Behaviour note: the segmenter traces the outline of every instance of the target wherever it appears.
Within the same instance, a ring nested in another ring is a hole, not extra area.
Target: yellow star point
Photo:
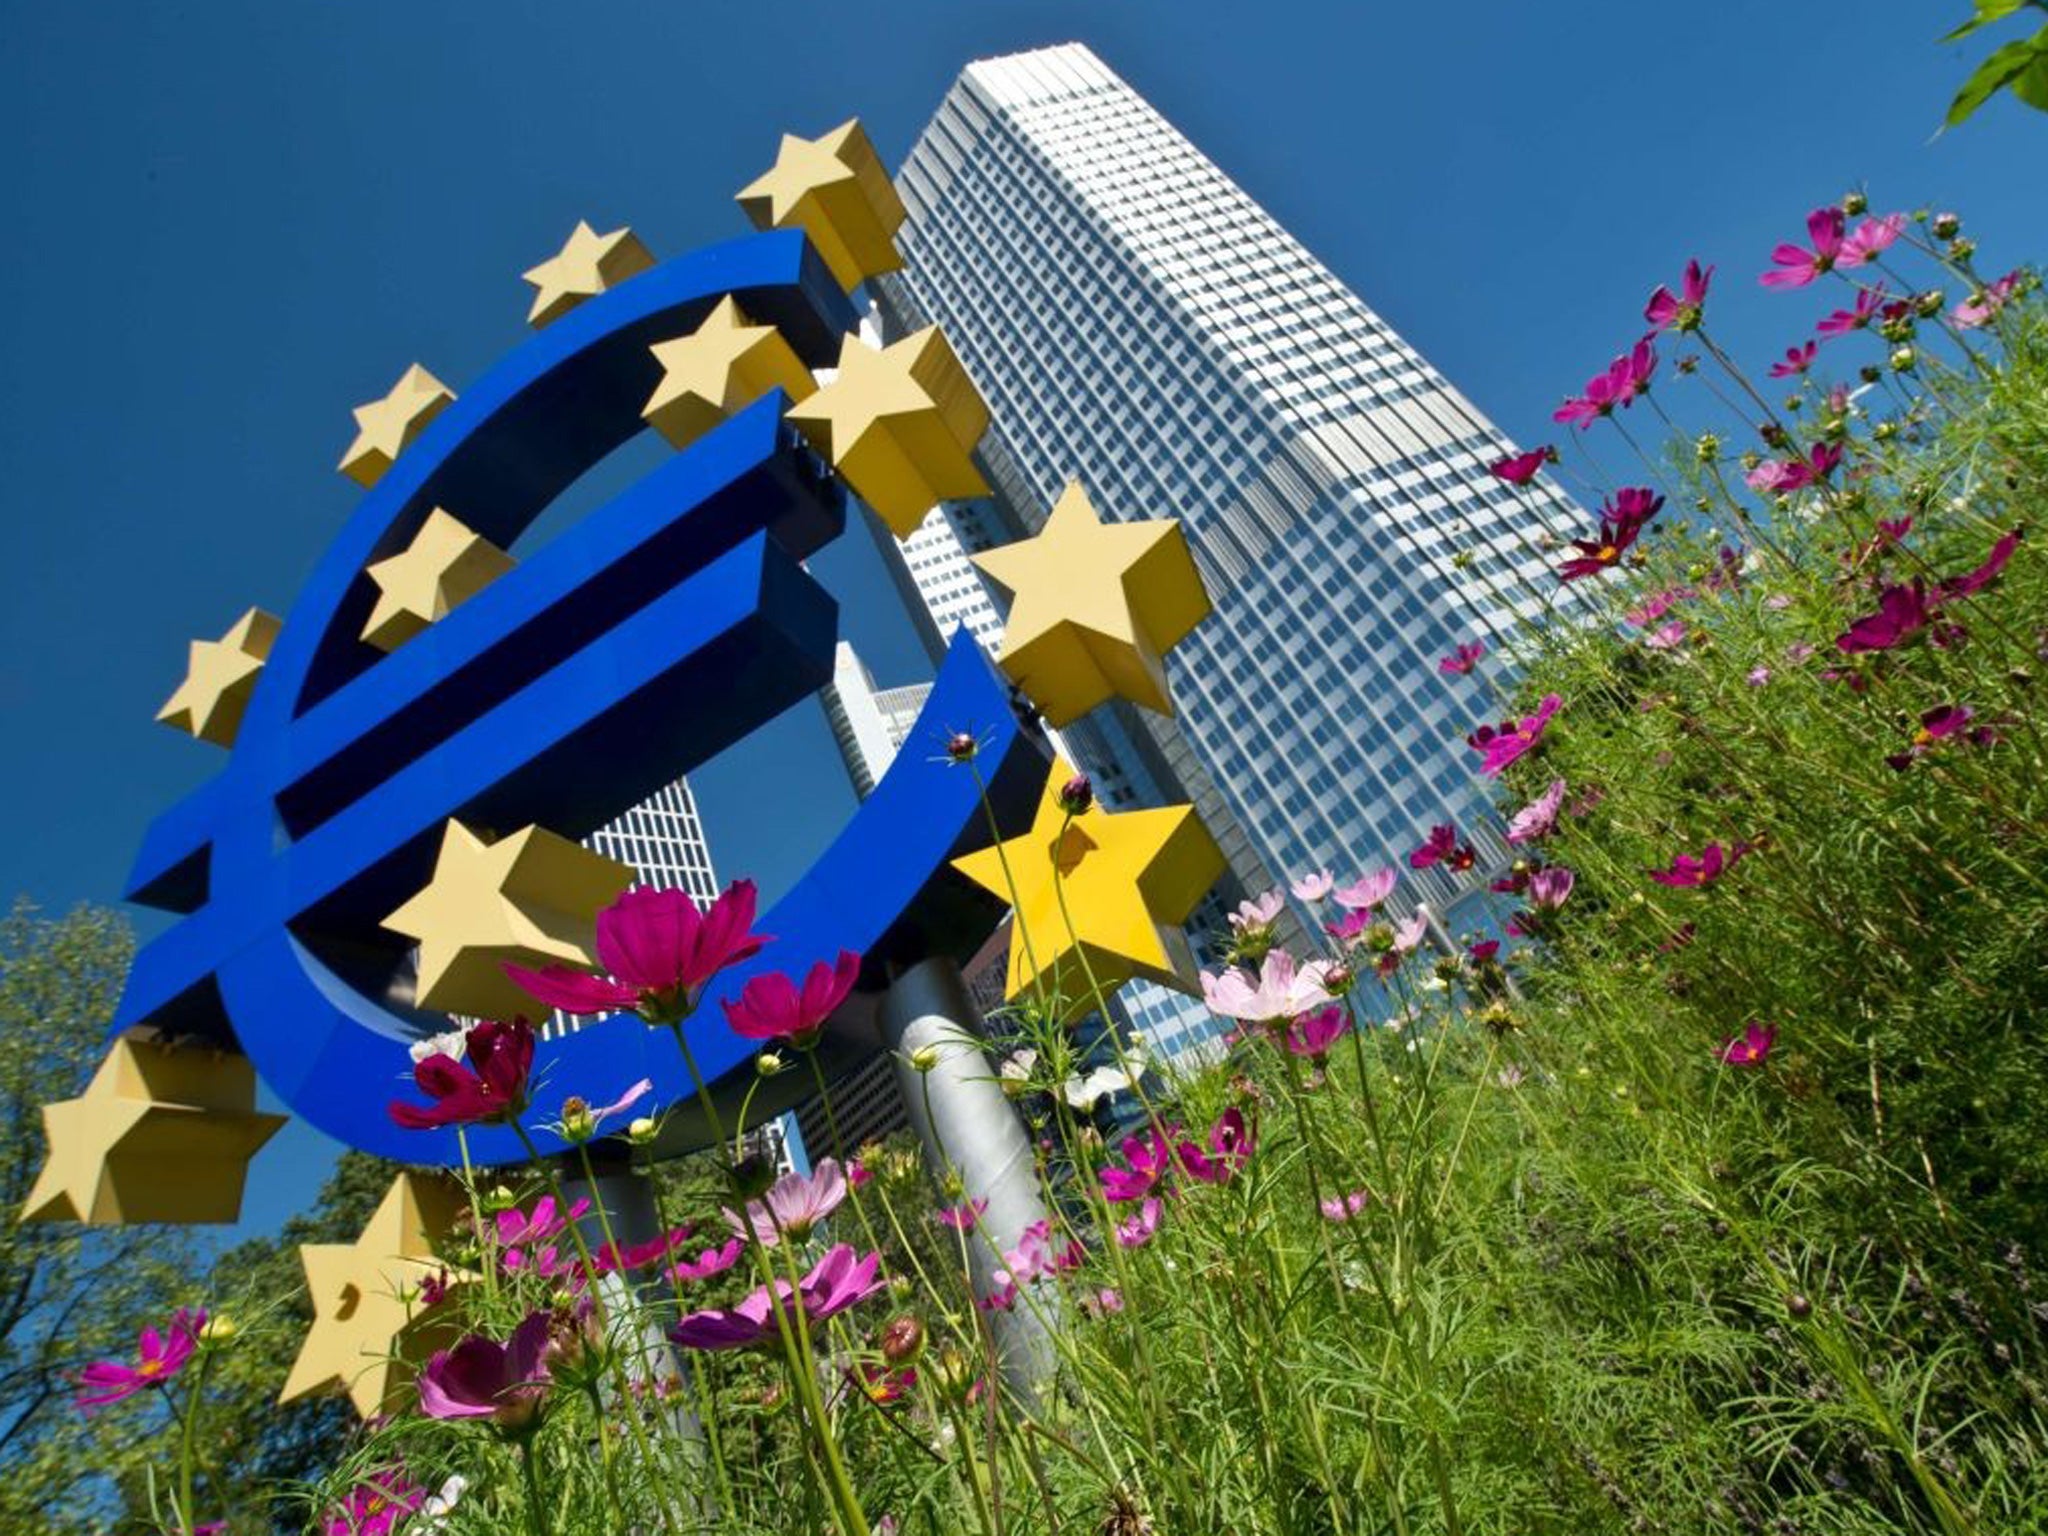
[[[49,1156],[21,1210],[22,1221],[69,1221],[105,1225],[145,1222],[218,1223],[238,1220],[248,1162],[284,1122],[284,1117],[255,1111],[256,1075],[246,1058],[201,1047],[171,1047],[129,1035],[116,1040],[81,1097],[42,1107]]]
[[[433,1243],[450,1228],[462,1204],[459,1191],[446,1180],[409,1172],[399,1174],[355,1243],[302,1245],[299,1251],[315,1316],[280,1394],[280,1403],[332,1388],[345,1392],[364,1420],[403,1406],[420,1364],[451,1327],[417,1302],[422,1281],[442,1271]]]
[[[902,265],[892,238],[906,216],[902,202],[865,131],[856,118],[812,141],[784,134],[774,167],[736,194],[738,201],[757,229],[801,227],[843,288],[850,291],[866,278]]]
[[[835,378],[785,416],[899,538],[908,537],[938,501],[987,494],[988,488],[970,457],[990,421],[988,410],[940,330],[931,326],[881,349],[871,348],[852,335],[844,337]]]
[[[1209,597],[1176,519],[1103,523],[1078,482],[1069,483],[1039,535],[973,557],[978,567],[1014,596],[997,662],[1055,727],[1063,726],[1111,697],[1122,697],[1166,715],[1173,713],[1162,657],[1212,611]]]
[[[794,400],[806,399],[816,388],[812,376],[774,326],[754,324],[731,296],[722,299],[693,334],[651,347],[664,376],[641,413],[674,447],[683,448],[735,411],[777,388]]]
[[[1015,907],[1007,971],[1007,996],[1014,1001],[1045,989],[1068,1018],[1095,1007],[1089,979],[1107,990],[1139,976],[1184,989],[1187,984],[1175,967],[1170,929],[1183,922],[1225,869],[1222,854],[1190,805],[1110,813],[1098,806],[1071,818],[1060,805],[1059,790],[1073,775],[1067,763],[1055,761],[1029,832],[953,861],[953,868]]]
[[[491,842],[454,819],[447,821],[430,884],[383,921],[383,926],[419,941],[416,1002],[420,1007],[477,1017],[505,1018],[536,1013],[539,1005],[502,972],[504,961],[536,969],[554,963],[590,965],[596,915],[635,879],[634,870],[535,825]]]
[[[558,254],[523,274],[523,280],[537,289],[528,320],[536,328],[544,327],[584,301],[654,266],[654,257],[628,226],[600,235],[586,221],[580,221]]]
[[[366,488],[374,487],[405,448],[455,397],[453,392],[420,364],[411,364],[386,396],[354,408],[353,414],[359,431],[338,465],[339,471]]]
[[[217,641],[191,641],[187,677],[156,714],[157,721],[217,745],[231,746],[266,659],[282,626],[279,618],[252,607]]]
[[[508,554],[443,510],[435,508],[404,551],[369,565],[365,571],[380,593],[362,631],[362,638],[388,653],[511,570],[515,563]]]

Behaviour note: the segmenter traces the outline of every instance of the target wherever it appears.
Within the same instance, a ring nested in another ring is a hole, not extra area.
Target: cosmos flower
[[[1163,1209],[1162,1203],[1157,1197],[1145,1199],[1137,1212],[1119,1224],[1115,1233],[1117,1244],[1126,1249],[1134,1249],[1146,1245],[1158,1231]]]
[[[841,1165],[829,1156],[819,1162],[809,1175],[792,1171],[777,1179],[761,1199],[747,1202],[744,1218],[726,1209],[722,1214],[729,1228],[744,1238],[750,1232],[765,1247],[776,1247],[784,1234],[800,1240],[845,1200],[847,1188]]]
[[[1681,620],[1673,620],[1657,629],[1643,639],[1643,644],[1648,648],[1658,650],[1670,650],[1682,644],[1688,632],[1687,624]]]
[[[1730,1037],[1724,1041],[1718,1053],[1719,1060],[1727,1065],[1749,1067],[1761,1065],[1772,1051],[1777,1035],[1777,1026],[1751,1022],[1742,1035]]]
[[[1498,461],[1490,466],[1489,471],[1494,477],[1512,485],[1524,486],[1532,482],[1545,464],[1555,460],[1555,448],[1544,446]]]
[[[1651,338],[1645,337],[1626,354],[1618,357],[1601,373],[1588,381],[1581,396],[1569,398],[1552,416],[1555,421],[1583,428],[1611,414],[1616,407],[1626,408],[1639,396],[1647,393],[1657,360]]]
[[[939,1210],[935,1214],[935,1219],[943,1225],[957,1232],[964,1233],[972,1231],[986,1212],[988,1205],[987,1198],[975,1198],[960,1205]]]
[[[1505,722],[1498,727],[1484,726],[1467,738],[1468,745],[1482,754],[1481,773],[1490,776],[1497,775],[1538,745],[1550,722],[1562,705],[1561,696],[1547,693],[1534,713],[1516,722]]]
[[[140,1330],[135,1364],[108,1359],[86,1365],[79,1374],[76,1405],[86,1412],[121,1401],[149,1387],[164,1385],[179,1374],[196,1350],[208,1317],[204,1310],[177,1309],[166,1331],[149,1324]]]
[[[763,973],[747,981],[738,998],[720,1000],[729,1027],[741,1037],[757,1040],[786,1040],[801,1049],[815,1043],[825,1023],[851,993],[860,973],[861,956],[842,949],[834,963],[817,962],[811,967],[800,989],[790,977],[780,972]]]
[[[588,1212],[591,1202],[586,1198],[577,1200],[564,1212],[553,1194],[539,1197],[530,1214],[513,1209],[497,1212],[494,1218],[497,1239],[501,1247],[512,1248],[545,1243],[565,1231],[569,1223],[578,1220]]]
[[[1783,360],[1771,366],[1767,372],[1771,378],[1788,378],[1803,375],[1808,371],[1817,357],[1818,342],[1809,341],[1803,344],[1788,349]]]
[[[1683,333],[1698,329],[1703,317],[1703,308],[1714,269],[1711,265],[1703,269],[1697,259],[1688,260],[1677,295],[1662,284],[1652,292],[1643,315],[1655,332],[1670,329]]]
[[[507,963],[505,973],[544,1004],[576,1015],[635,1010],[650,1023],[676,1023],[694,1012],[705,985],[723,969],[753,956],[771,939],[751,932],[758,897],[752,881],[738,880],[701,913],[691,896],[682,890],[629,889],[596,917],[596,951],[609,976],[598,976],[557,964],[537,971]]]
[[[1516,813],[1511,820],[1506,835],[1506,841],[1513,844],[1535,841],[1552,834],[1556,829],[1567,787],[1565,779],[1552,780],[1545,792]]]
[[[1137,1090],[1146,1070],[1146,1063],[1141,1044],[1134,1043],[1124,1049],[1121,1060],[1112,1060],[1062,1084],[1062,1095],[1070,1106],[1081,1111],[1091,1111],[1102,1098],[1118,1093]]]
[[[1978,745],[1988,745],[1996,739],[1996,733],[1988,727],[1969,727],[1975,713],[1968,705],[1942,704],[1924,712],[1918,727],[1905,751],[1887,756],[1886,763],[1895,770],[1903,772],[1917,759],[1926,755],[1942,742],[1967,732],[1969,740]]]
[[[1531,872],[1527,897],[1532,907],[1545,911],[1556,911],[1563,906],[1571,894],[1575,881],[1575,873],[1565,866],[1548,866]]]
[[[1836,648],[1845,655],[1890,650],[1917,637],[1932,620],[1933,611],[1922,585],[1916,581],[1910,584],[1889,586],[1881,592],[1876,612],[1857,618],[1836,640]]]
[[[1805,287],[1836,266],[1840,258],[1844,241],[1845,217],[1840,207],[1829,206],[1813,210],[1806,219],[1810,248],[1783,242],[1773,252],[1774,269],[1761,275],[1760,281],[1764,286],[1778,288]]]
[[[425,1129],[461,1125],[501,1123],[517,1116],[525,1107],[535,1045],[535,1031],[523,1020],[504,1022],[487,1020],[472,1026],[465,1035],[468,1066],[446,1055],[432,1055],[414,1065],[415,1082],[434,1102],[425,1108],[398,1100],[390,1103],[387,1111],[394,1122],[406,1129]]]
[[[1832,339],[1868,328],[1877,317],[1885,296],[1885,288],[1881,283],[1872,288],[1859,291],[1851,309],[1834,311],[1816,324],[1816,333],[1823,339]]]
[[[1012,1286],[1023,1286],[1078,1268],[1084,1262],[1085,1253],[1077,1239],[1071,1239],[1059,1248],[1054,1248],[1050,1220],[1041,1218],[1025,1228],[1015,1249],[1004,1251],[1004,1268],[995,1271],[999,1282]]]
[[[2022,279],[2021,271],[2015,270],[1987,285],[1980,294],[1973,295],[1956,306],[1950,314],[1958,328],[1972,329],[1984,327],[1995,317],[2017,292]]]
[[[818,1324],[885,1290],[887,1284],[878,1277],[881,1254],[872,1252],[862,1259],[850,1245],[840,1244],[832,1247],[794,1287],[786,1280],[776,1279],[772,1298],[768,1286],[759,1287],[731,1308],[710,1308],[686,1315],[670,1329],[670,1337],[681,1347],[713,1351],[740,1348],[766,1341],[776,1333],[775,1303],[778,1299],[785,1308],[798,1305],[809,1323]]]
[[[1171,1150],[1163,1133],[1154,1127],[1137,1136],[1126,1139],[1121,1150],[1126,1167],[1106,1166],[1102,1171],[1100,1179],[1105,1196],[1110,1202],[1121,1203],[1147,1198],[1172,1167]]]
[[[323,1516],[321,1527],[325,1536],[389,1536],[421,1509],[427,1498],[427,1489],[412,1479],[402,1466],[390,1466],[369,1474]]]
[[[1623,488],[1601,509],[1599,532],[1594,539],[1570,541],[1580,554],[1558,568],[1561,579],[1572,582],[1615,566],[1664,504],[1664,498],[1645,488]]]
[[[1471,846],[1459,844],[1455,828],[1447,824],[1432,825],[1426,841],[1407,855],[1410,868],[1421,870],[1443,863],[1455,873],[1471,869],[1477,856]]]
[[[1842,243],[1836,264],[1843,269],[1859,267],[1874,261],[1901,236],[1906,223],[1904,214],[1895,213],[1866,219]]]
[[[537,1426],[551,1380],[545,1356],[550,1337],[551,1312],[541,1309],[524,1318],[504,1345],[480,1334],[466,1337],[451,1349],[435,1353],[417,1380],[421,1410],[430,1417],[443,1419],[486,1418],[508,1433],[526,1432]]]
[[[1452,652],[1439,661],[1439,672],[1445,675],[1470,675],[1487,649],[1482,642],[1475,641],[1458,645]]]
[[[1256,1024],[1298,1016],[1331,1000],[1324,984],[1327,962],[1316,960],[1298,966],[1293,957],[1282,948],[1268,952],[1256,980],[1234,967],[1215,977],[1204,971],[1200,978],[1207,1006],[1218,1015]]]
[[[1715,842],[1707,845],[1698,856],[1682,853],[1676,856],[1670,869],[1650,871],[1650,877],[1659,883],[1674,888],[1700,888],[1714,883],[1750,851],[1747,845],[1738,843],[1725,850],[1721,844]]]
[[[1370,1190],[1362,1188],[1343,1195],[1328,1197],[1320,1201],[1320,1210],[1324,1217],[1331,1222],[1340,1223],[1353,1219],[1367,1208],[1373,1197]]]
[[[694,1259],[686,1259],[664,1270],[664,1277],[675,1283],[689,1283],[726,1272],[737,1264],[744,1250],[744,1241],[734,1236],[722,1245],[706,1248]]]
[[[1996,542],[1983,564],[1962,576],[1941,580],[1935,590],[1935,600],[1944,603],[1974,594],[1992,583],[2000,574],[2021,540],[2022,532],[2016,529],[2004,535]]]
[[[1649,594],[1638,607],[1627,611],[1624,616],[1629,623],[1637,627],[1646,628],[1658,622],[1677,604],[1696,595],[1690,587],[1673,587]]]
[[[1321,1062],[1333,1044],[1345,1034],[1349,1027],[1348,1013],[1341,1005],[1333,1004],[1297,1017],[1288,1025],[1282,1038],[1289,1053]]]
[[[1384,868],[1364,875],[1349,885],[1336,888],[1332,893],[1340,905],[1351,911],[1373,911],[1383,904],[1395,887],[1398,878],[1397,871],[1391,868]]]
[[[1291,885],[1292,895],[1305,903],[1319,902],[1331,893],[1334,887],[1333,876],[1326,870],[1318,870],[1294,879]]]
[[[1179,1165],[1191,1177],[1203,1183],[1218,1184],[1228,1182],[1248,1161],[1255,1147],[1255,1140],[1240,1109],[1233,1106],[1224,1111],[1208,1134],[1205,1147],[1181,1140],[1176,1149]]]

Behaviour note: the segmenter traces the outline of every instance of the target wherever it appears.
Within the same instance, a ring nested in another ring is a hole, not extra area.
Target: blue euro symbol
[[[409,1044],[447,1022],[393,999],[408,943],[379,923],[428,881],[447,819],[508,831],[530,823],[582,837],[820,688],[831,676],[838,606],[800,564],[845,528],[846,496],[783,421],[779,393],[747,406],[388,656],[358,638],[375,593],[364,568],[406,546],[436,506],[506,548],[571,484],[644,426],[639,412],[660,378],[651,345],[692,331],[726,294],[758,322],[775,325],[807,366],[830,365],[856,314],[802,234],[779,230],[697,250],[592,298],[518,347],[435,418],[362,501],[285,617],[221,774],[153,823],[128,881],[128,898],[184,914],[137,955],[113,1030],[147,1025],[240,1048],[288,1108],[345,1144],[408,1162],[455,1162],[454,1133],[401,1131],[387,1119],[387,1101],[409,1091]],[[987,811],[974,776],[942,761],[944,730],[978,731],[989,805],[1005,832],[1028,822],[1045,763],[1038,733],[1017,721],[1007,686],[964,632],[954,637],[909,746],[803,879],[757,925],[778,940],[724,979],[727,996],[760,970],[800,970],[845,948],[866,956],[861,991],[821,1047],[833,1072],[875,1049],[859,1014],[895,969],[934,954],[964,955],[988,935],[995,913],[946,868],[951,856],[987,842]],[[676,1110],[678,1142],[706,1140],[674,1042],[628,1015],[541,1044],[535,1075],[558,1094],[612,1092],[644,1075]],[[751,1050],[708,1005],[691,1025],[705,1076],[730,1088],[750,1068]],[[472,1132],[470,1157],[486,1165],[526,1155],[509,1129]]]

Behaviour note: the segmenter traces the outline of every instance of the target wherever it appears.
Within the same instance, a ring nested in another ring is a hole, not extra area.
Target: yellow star
[[[237,1221],[248,1162],[284,1122],[284,1117],[255,1111],[256,1077],[246,1058],[201,1047],[172,1047],[129,1034],[116,1040],[81,1097],[42,1107],[49,1156],[22,1209],[22,1221],[70,1221],[101,1225],[147,1222],[218,1223]]]
[[[443,510],[435,508],[404,552],[370,564],[365,572],[379,589],[379,598],[364,625],[362,638],[388,653],[513,568],[513,558]]]
[[[1103,524],[1077,481],[1069,483],[1039,535],[972,557],[990,578],[1015,595],[997,662],[1057,728],[1115,695],[1162,713],[1173,713],[1162,656],[1211,612],[1211,603],[1176,519]]]
[[[375,486],[406,446],[456,397],[452,391],[421,365],[412,364],[384,398],[353,408],[359,432],[338,465],[340,471],[366,488]]]
[[[231,746],[259,676],[281,626],[279,618],[253,607],[218,641],[191,641],[187,677],[160,709],[155,719],[198,738],[223,746]]]
[[[1090,978],[1106,992],[1135,976],[1186,989],[1173,961],[1174,938],[1163,930],[1183,922],[1226,867],[1220,851],[1190,805],[1110,814],[1098,806],[1071,818],[1060,805],[1059,792],[1074,770],[1055,760],[1030,832],[953,861],[954,868],[1013,906],[1014,918],[1007,972],[1007,996],[1014,1002],[1044,989],[1067,1018],[1094,1008]]]
[[[878,350],[849,334],[843,340],[835,378],[785,416],[899,538],[908,537],[939,500],[988,494],[988,488],[969,456],[989,424],[989,412],[940,330],[932,326]]]
[[[542,328],[584,301],[655,265],[653,256],[627,226],[600,236],[588,223],[580,220],[559,253],[523,274],[523,279],[537,290],[528,320],[533,327]]]
[[[331,1388],[344,1390],[364,1420],[403,1407],[422,1361],[454,1327],[417,1303],[421,1282],[443,1271],[432,1243],[449,1229],[463,1205],[459,1190],[446,1180],[406,1171],[398,1176],[354,1244],[304,1244],[299,1249],[315,1316],[281,1392],[280,1403]]]
[[[801,227],[843,288],[851,292],[865,278],[901,266],[892,238],[907,212],[865,131],[856,118],[812,141],[784,134],[774,167],[739,192],[736,198],[757,229]]]
[[[740,408],[778,387],[794,401],[810,396],[816,387],[812,376],[774,326],[754,324],[731,296],[722,299],[692,335],[654,345],[651,350],[665,374],[641,413],[674,447],[682,448]]]
[[[616,898],[635,877],[633,869],[534,825],[491,843],[454,819],[448,820],[430,884],[382,922],[384,926],[419,941],[416,1002],[420,1007],[477,1017],[506,1018],[537,1013],[540,1005],[502,973],[507,960],[535,969],[555,962],[590,966],[596,912]]]

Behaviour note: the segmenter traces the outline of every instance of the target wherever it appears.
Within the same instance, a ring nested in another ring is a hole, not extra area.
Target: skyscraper
[[[1325,865],[1347,870],[1396,859],[1442,821],[1460,825],[1497,861],[1507,850],[1477,823],[1483,799],[1463,737],[1486,715],[1480,686],[1440,675],[1437,661],[1464,640],[1496,640],[1538,609],[1534,533],[1571,515],[1555,493],[1518,494],[1490,479],[1485,466],[1512,451],[1500,433],[1346,287],[1084,46],[1068,45],[969,65],[915,144],[897,179],[910,216],[897,237],[905,266],[877,284],[888,331],[939,323],[993,410],[981,455],[1001,518],[1034,532],[1068,480],[1080,479],[1104,518],[1180,517],[1217,609],[1169,658],[1177,719],[1111,707],[1082,723],[1128,736],[1133,760],[1149,759],[1202,809],[1246,885]],[[1435,869],[1403,883],[1442,911],[1471,891]]]

